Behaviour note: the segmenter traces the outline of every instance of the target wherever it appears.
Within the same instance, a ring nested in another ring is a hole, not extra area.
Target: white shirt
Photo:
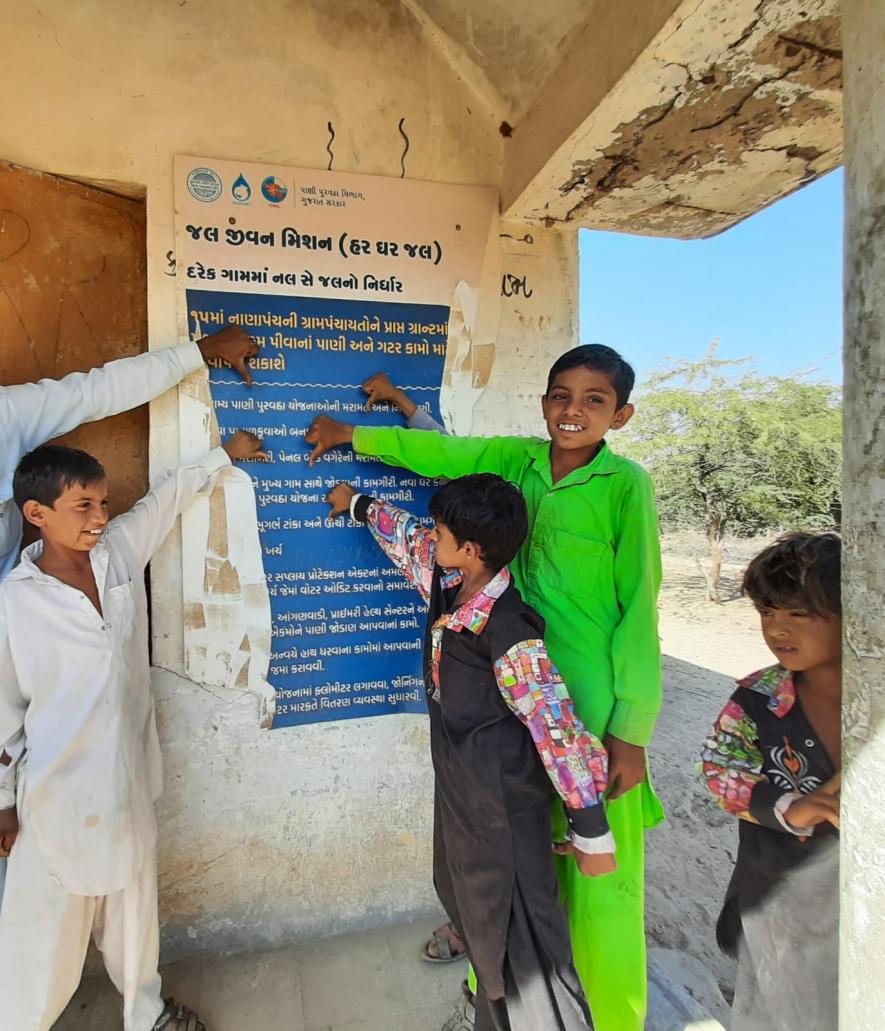
[[[111,362],[87,373],[73,373],[60,380],[45,379],[35,383],[0,387],[0,582],[17,562],[22,530],[21,515],[11,498],[13,474],[22,456],[34,448],[84,423],[96,421],[143,404],[175,385],[186,375],[204,364],[197,344],[189,343]]]
[[[197,463],[183,466],[126,512],[111,521],[90,555],[102,608],[102,615],[82,592],[41,571],[36,565],[43,542],[30,545],[0,587],[0,746],[18,761],[0,770],[0,809],[16,803],[16,770],[18,811],[22,825],[32,834],[46,868],[69,894],[102,895],[122,889],[138,872],[157,838],[152,805],[162,788],[160,755],[150,690],[147,605],[143,569],[174,524],[177,515],[218,470],[231,466],[226,452],[218,447]]]

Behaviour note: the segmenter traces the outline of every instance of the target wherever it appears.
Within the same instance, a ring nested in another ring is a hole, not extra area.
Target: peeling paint
[[[499,260],[501,251],[498,219],[492,218],[486,249],[487,258],[478,289],[471,289],[464,281],[457,284],[451,297],[446,359],[440,401],[440,407],[444,423],[450,431],[460,435],[476,432],[474,425],[474,408],[489,384],[495,365],[499,327],[502,314],[502,301],[498,287],[501,275]]]
[[[260,699],[260,725],[268,727],[272,721],[275,694],[266,679],[270,661],[271,615],[269,596],[266,589],[253,485],[250,476],[239,468],[222,470],[210,491],[199,494],[182,515],[184,630],[185,668],[189,676],[201,685],[231,687],[249,690]],[[204,451],[220,439],[209,392],[207,372],[203,371],[186,378],[180,390],[182,426],[182,459]]]
[[[784,195],[836,166],[841,160],[841,42],[836,0],[758,0],[701,0],[686,17],[683,5],[646,51],[509,212],[542,220],[548,225],[566,223],[654,235],[705,236],[721,231],[775,198]],[[556,184],[559,198],[551,202],[550,189]],[[543,206],[532,201],[535,191],[543,196]]]
[[[478,292],[462,281],[457,284],[450,300],[450,308],[447,343],[447,353],[443,387],[440,399],[440,406],[445,425],[456,435],[469,434],[472,423],[473,406],[483,390],[474,383],[472,343],[476,312],[478,304]]]

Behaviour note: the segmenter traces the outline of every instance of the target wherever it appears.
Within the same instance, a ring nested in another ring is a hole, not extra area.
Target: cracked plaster
[[[619,82],[509,211],[550,225],[565,224],[654,235],[692,237],[713,235],[839,164],[841,160],[841,47],[836,0],[759,0],[702,0],[686,10],[684,4]]]

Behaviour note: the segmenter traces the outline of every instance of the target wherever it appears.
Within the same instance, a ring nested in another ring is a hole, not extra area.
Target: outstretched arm
[[[248,383],[252,381],[244,360],[258,352],[253,340],[239,327],[232,326],[199,341],[113,361],[86,373],[73,373],[59,380],[45,379],[36,382],[0,388],[0,425],[4,451],[15,456],[13,462],[33,448],[82,424],[99,420],[142,405],[168,390],[188,374],[201,367],[205,360],[223,360],[238,370]]]
[[[378,371],[362,383],[362,389],[368,394],[365,408],[367,412],[377,404],[389,403],[397,407],[406,418],[409,428],[431,430],[446,434],[446,429],[424,410],[419,407],[403,389],[396,387],[385,373]]]
[[[412,586],[418,590],[425,602],[429,601],[435,566],[436,543],[432,531],[421,525],[415,516],[392,504],[376,500],[367,495],[358,493],[348,484],[342,482],[332,489],[325,499],[333,506],[330,515],[334,516],[348,511],[355,520],[366,524],[381,549]]]
[[[221,470],[230,466],[232,460],[268,457],[261,449],[261,442],[254,434],[238,430],[223,446],[212,450],[198,461],[181,466],[136,503],[133,508],[112,520],[108,525],[107,533],[125,546],[132,556],[133,574],[144,567],[169,533],[179,515],[187,505],[212,479]]]
[[[320,415],[313,420],[305,436],[306,442],[314,446],[308,460],[312,465],[327,451],[336,446],[352,446],[358,453],[377,457],[388,464],[406,467],[422,476],[451,478],[477,472],[489,472],[517,481],[523,466],[527,448],[538,443],[534,438],[508,437],[454,437],[431,431],[409,430],[396,427],[356,426]]]

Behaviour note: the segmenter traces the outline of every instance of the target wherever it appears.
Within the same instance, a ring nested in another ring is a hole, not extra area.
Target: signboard
[[[325,412],[344,421],[403,424],[398,411],[379,409],[365,414],[362,381],[381,370],[436,418],[445,357],[450,300],[455,290],[477,289],[497,198],[493,190],[180,156],[175,161],[176,262],[179,296],[191,335],[197,338],[231,323],[240,325],[258,341],[261,353],[252,363],[254,384],[250,390],[227,368],[210,369],[212,397],[223,437],[239,427],[261,435],[272,461],[247,468],[255,485],[261,544],[274,624],[269,679],[277,694],[274,727],[424,709],[421,646],[424,606],[417,592],[408,587],[365,530],[344,517],[329,521],[325,494],[339,480],[424,515],[433,484],[345,450],[332,452],[310,469],[303,435],[316,413]]]

